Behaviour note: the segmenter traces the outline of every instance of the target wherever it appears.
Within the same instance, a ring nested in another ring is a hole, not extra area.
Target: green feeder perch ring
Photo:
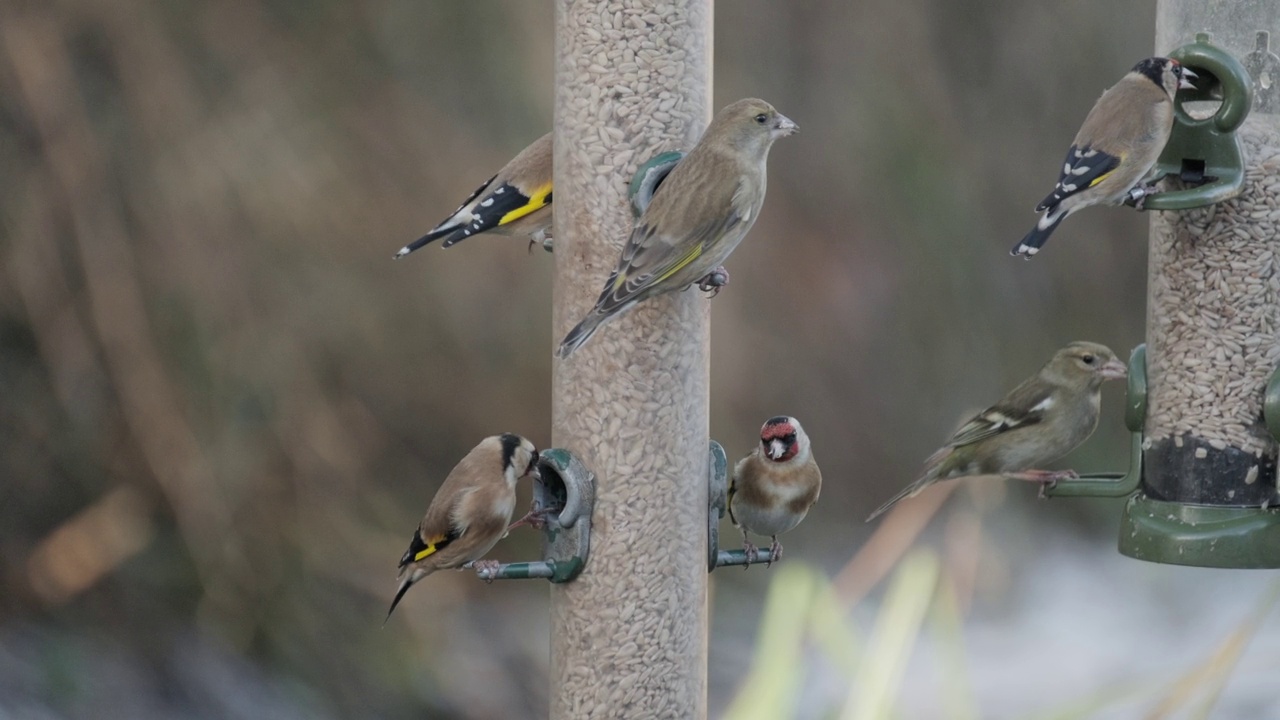
[[[713,571],[717,565],[718,549],[718,532],[720,521],[726,513],[727,503],[727,456],[722,446],[716,440],[710,440],[709,474],[708,551],[708,572]]]
[[[1125,422],[1131,433],[1131,441],[1129,470],[1124,473],[1098,473],[1083,475],[1076,479],[1060,481],[1055,485],[1046,489],[1045,494],[1049,497],[1095,497],[1116,498],[1129,496],[1137,490],[1141,482],[1143,461],[1142,433],[1145,420],[1147,395],[1146,362],[1146,345],[1142,344],[1133,349],[1128,365]]]
[[[639,218],[652,200],[653,195],[667,175],[684,156],[683,152],[673,151],[661,154],[651,159],[639,168],[634,175],[629,188],[629,196],[634,217]]]
[[[719,550],[718,529],[721,520],[727,512],[728,464],[726,453],[719,443],[713,440],[710,443],[708,487],[708,572],[714,571],[717,567],[728,566],[747,566],[758,563],[771,564],[773,560],[772,551],[766,548],[758,548],[754,557],[749,557],[744,549],[728,550]]]
[[[1135,347],[1131,353],[1127,370],[1125,420],[1126,427],[1133,433],[1142,433],[1145,424],[1148,394],[1148,387],[1146,371],[1146,346],[1144,342]]]
[[[1228,200],[1241,192],[1244,181],[1244,161],[1239,139],[1234,134],[1248,114],[1253,102],[1253,81],[1241,63],[1223,50],[1211,44],[1208,34],[1197,34],[1196,42],[1177,49],[1169,55],[1198,74],[1197,89],[1180,92],[1175,101],[1175,120],[1172,134],[1156,166],[1157,177],[1174,176],[1193,187],[1164,191],[1147,196],[1144,201],[1145,210],[1180,210],[1204,206]],[[1221,104],[1211,117],[1195,118],[1186,111],[1185,102],[1220,101]]]
[[[1265,424],[1272,437],[1280,442],[1280,367],[1274,369],[1266,386],[1263,404],[1263,415]]]
[[[1255,34],[1255,50],[1243,59],[1243,65],[1253,79],[1254,101],[1253,109],[1268,114],[1276,112],[1277,100],[1276,84],[1280,81],[1280,57],[1270,51],[1270,32],[1263,30]]]
[[[587,564],[597,477],[575,456],[566,449],[553,448],[540,452],[538,463],[539,477],[534,484],[534,510],[547,512],[544,528],[544,560],[503,564],[494,569],[477,569],[477,575],[485,580],[545,578],[554,583],[566,583],[577,577]]]

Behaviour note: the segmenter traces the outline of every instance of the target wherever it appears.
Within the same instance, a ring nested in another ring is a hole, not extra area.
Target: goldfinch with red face
[[[388,617],[411,586],[437,570],[457,568],[477,563],[505,535],[515,507],[517,480],[537,474],[538,453],[530,440],[508,433],[486,438],[461,460],[448,476],[434,497],[399,564],[399,588],[392,602]]]
[[[471,236],[486,232],[499,235],[529,235],[531,244],[537,242],[550,250],[549,237],[552,226],[552,165],[553,153],[552,134],[548,133],[523,150],[493,177],[479,188],[452,214],[424,236],[400,249],[394,257],[398,259],[438,239],[443,239],[443,247],[449,247]]]
[[[1103,93],[1087,116],[1067,154],[1061,175],[1053,190],[1035,209],[1043,215],[1036,225],[1010,253],[1028,258],[1038,253],[1056,227],[1067,217],[1080,209],[1094,205],[1118,205],[1131,199],[1140,210],[1145,196],[1155,192],[1154,187],[1141,185],[1148,177],[1170,137],[1174,121],[1174,97],[1179,89],[1195,87],[1187,80],[1197,76],[1171,58],[1153,57],[1141,61],[1115,85]]]
[[[728,512],[733,523],[741,529],[749,561],[754,561],[757,549],[750,541],[748,532],[771,537],[771,562],[781,558],[782,548],[776,537],[792,529],[800,523],[817,500],[821,489],[821,473],[811,451],[810,440],[798,421],[794,417],[780,416],[767,420],[761,430],[759,443],[752,452],[736,464],[728,492]]]
[[[1088,342],[1075,342],[1060,350],[1036,375],[1020,384],[999,402],[970,419],[953,436],[947,444],[927,459],[922,477],[896,495],[869,516],[869,522],[904,498],[911,497],[938,481],[965,476],[999,475],[1005,478],[1038,482],[1046,485],[1077,476],[1073,471],[1049,471],[1036,468],[1060,458],[1087,440],[1096,428],[1100,409],[1101,387],[1106,380],[1125,378],[1128,368],[1105,346]]]
[[[752,98],[734,102],[716,115],[695,147],[670,172],[655,193],[622,249],[622,255],[591,312],[567,334],[556,353],[563,359],[587,341],[602,323],[657,295],[688,288],[696,282],[702,290],[714,291],[728,282],[728,274],[721,266],[755,223],[766,194],[766,160],[774,140],[795,133],[799,127],[764,101]]]

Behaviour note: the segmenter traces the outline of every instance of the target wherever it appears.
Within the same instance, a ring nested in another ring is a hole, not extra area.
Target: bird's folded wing
[[[1042,421],[1052,402],[1052,396],[1048,388],[1040,388],[1029,386],[1021,386],[999,403],[985,410],[972,418],[957,431],[948,444],[951,448],[973,444],[1009,431],[1034,425]]]
[[[1055,207],[1064,199],[1081,192],[1100,183],[1120,165],[1123,157],[1111,154],[1093,147],[1073,145],[1068,151],[1060,177],[1052,192],[1037,206],[1037,212]]]

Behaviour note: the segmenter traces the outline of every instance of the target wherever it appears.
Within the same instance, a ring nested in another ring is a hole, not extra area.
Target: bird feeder
[[[1269,30],[1280,25],[1280,4],[1260,1],[1203,3],[1199,0],[1160,0],[1157,16],[1157,49],[1166,50],[1195,37],[1195,42],[1169,53],[1199,74],[1198,92],[1179,100],[1174,135],[1159,165],[1174,176],[1172,191],[1148,197],[1147,208],[1155,210],[1150,229],[1147,342],[1131,361],[1127,421],[1135,436],[1130,471],[1123,476],[1091,476],[1053,488],[1051,495],[1129,496],[1121,526],[1119,551],[1134,558],[1158,562],[1224,568],[1280,568],[1280,492],[1277,488],[1277,439],[1280,433],[1280,253],[1280,126],[1274,73],[1280,62],[1269,50]],[[1220,100],[1217,110],[1199,114],[1187,104]]]
[[[645,302],[612,322],[571,356],[553,365],[552,409],[553,445],[571,449],[598,476],[589,562],[575,581],[551,585],[550,718],[659,717],[705,718],[708,657],[707,487],[709,428],[709,303],[700,293],[672,293]],[[627,187],[638,166],[660,153],[693,145],[711,118],[712,0],[666,0],[660,3],[617,3],[610,0],[555,0],[555,271],[553,287],[553,342],[558,342],[593,304],[615,264],[634,223]]]
[[[1179,91],[1175,105],[1175,123],[1169,140],[1156,166],[1158,176],[1177,178],[1183,187],[1165,190],[1148,198],[1144,205],[1148,210],[1181,210],[1205,206],[1224,201],[1239,195],[1244,186],[1244,162],[1239,138],[1235,134],[1249,112],[1252,99],[1252,81],[1244,67],[1228,53],[1212,44],[1204,33],[1197,35],[1196,42],[1177,49],[1169,55],[1197,73],[1198,81],[1195,90]],[[1190,102],[1221,103],[1209,117],[1195,118],[1186,108]]]

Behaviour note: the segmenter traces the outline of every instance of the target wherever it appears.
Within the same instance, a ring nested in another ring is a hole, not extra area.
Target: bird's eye
[[[1087,365],[1093,365],[1096,360],[1095,356],[1091,354],[1087,354],[1082,356],[1082,361]]]
[[[768,119],[767,114],[762,113],[755,116],[755,121],[759,124],[765,124]]]

